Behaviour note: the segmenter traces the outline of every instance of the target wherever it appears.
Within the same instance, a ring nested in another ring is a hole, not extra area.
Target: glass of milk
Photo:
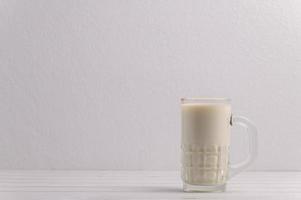
[[[256,142],[257,138],[257,131],[255,126],[245,117],[237,116],[232,114],[230,100],[226,98],[182,98],[181,103],[182,129],[181,148],[181,159],[182,169],[181,173],[183,182],[183,189],[187,192],[193,192],[197,191],[202,192],[224,191],[226,187],[226,183],[229,178],[246,168],[255,158],[257,151],[257,146]],[[231,127],[239,125],[243,127],[249,139],[248,156],[241,162],[234,165],[229,163],[229,152]]]

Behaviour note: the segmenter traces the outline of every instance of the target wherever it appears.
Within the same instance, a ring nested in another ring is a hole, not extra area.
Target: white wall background
[[[179,167],[180,117],[179,119],[179,98],[187,96],[224,96],[233,98],[233,111],[249,117],[257,124],[259,131],[259,156],[251,170],[301,170],[301,162],[301,2],[297,0],[227,0],[223,1],[211,0],[170,0],[160,1],[146,0],[58,1],[23,1],[1,0],[0,8],[0,168],[5,169],[175,169]],[[243,145],[235,144],[233,157],[238,158],[243,151]]]

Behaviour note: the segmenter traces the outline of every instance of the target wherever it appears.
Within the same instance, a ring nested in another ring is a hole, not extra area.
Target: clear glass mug
[[[182,128],[181,149],[182,158],[181,159],[182,166],[181,173],[183,184],[183,190],[187,192],[194,192],[196,191],[205,192],[224,191],[226,187],[226,183],[228,179],[245,169],[254,159],[257,153],[257,131],[255,126],[247,118],[239,116],[233,115],[231,111],[230,99],[224,98],[182,98],[181,102]],[[248,156],[241,162],[233,165],[229,163],[229,151],[231,126],[235,126],[237,125],[242,126],[248,135],[249,143],[248,147],[249,151]]]

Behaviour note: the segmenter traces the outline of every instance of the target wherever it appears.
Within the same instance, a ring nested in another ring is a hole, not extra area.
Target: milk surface
[[[185,183],[193,185],[217,185],[225,183],[228,175],[229,148],[230,140],[230,128],[231,108],[229,104],[225,103],[182,103],[181,107],[182,117],[182,178]]]

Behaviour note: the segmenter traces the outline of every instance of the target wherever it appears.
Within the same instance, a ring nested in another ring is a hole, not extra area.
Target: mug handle
[[[238,163],[229,165],[230,169],[229,178],[231,178],[242,171],[250,165],[254,160],[257,155],[257,130],[254,124],[248,119],[244,117],[240,116],[232,115],[231,117],[230,124],[233,126],[240,126],[244,128],[246,133],[247,133],[249,142],[248,149],[248,154],[244,160]]]

